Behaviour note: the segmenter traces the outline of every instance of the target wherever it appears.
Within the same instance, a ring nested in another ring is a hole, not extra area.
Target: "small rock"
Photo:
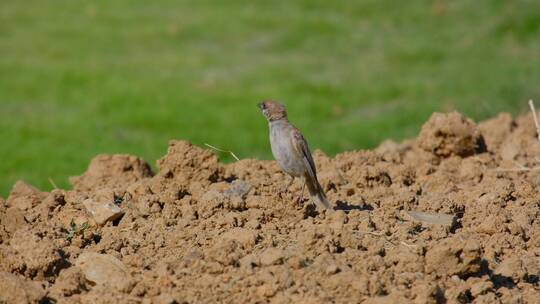
[[[284,258],[284,254],[283,250],[276,248],[269,248],[267,249],[261,253],[260,258],[260,262],[262,266],[266,266],[282,264]]]
[[[418,211],[404,211],[408,216],[414,220],[424,223],[432,224],[436,224],[448,226],[452,226],[455,221],[455,216],[453,215],[439,213],[435,213]]]
[[[209,210],[224,208],[230,210],[246,210],[246,203],[244,198],[251,188],[252,186],[247,182],[239,180],[234,180],[231,184],[223,182],[213,184],[210,190],[206,191],[200,200]]]
[[[225,190],[224,193],[225,195],[233,197],[234,196],[240,197],[244,197],[249,191],[252,187],[252,185],[248,182],[241,180],[236,180],[234,181],[233,181],[229,189]]]
[[[326,267],[325,272],[326,275],[332,275],[338,273],[340,271],[339,267],[335,264],[331,264]]]
[[[83,204],[88,212],[91,214],[98,225],[102,225],[109,221],[113,221],[117,219],[124,214],[121,208],[116,205],[112,202],[98,202],[90,198],[83,201]]]
[[[110,286],[119,290],[124,289],[129,282],[130,276],[126,267],[121,261],[111,255],[105,254],[100,254],[92,252],[86,252],[79,256],[76,261],[76,266],[80,267],[87,280],[97,284]]]

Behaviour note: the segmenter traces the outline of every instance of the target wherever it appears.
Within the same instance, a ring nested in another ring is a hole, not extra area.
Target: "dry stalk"
[[[216,147],[209,144],[205,143],[206,146],[210,148],[220,152],[228,153],[237,161],[241,160],[231,151],[229,150],[224,150]]]
[[[493,171],[498,172],[527,172],[538,171],[540,170],[540,166],[536,166],[531,168],[523,165],[517,162],[514,162],[517,167],[518,168],[499,168],[493,169]],[[537,137],[540,144],[540,125],[535,108],[534,103],[532,99],[530,99],[528,103],[531,111],[536,129]],[[536,157],[535,160],[540,163],[540,158]]]
[[[537,137],[540,143],[540,126],[534,104],[533,99],[529,100],[529,106],[532,112],[535,125],[536,129]]]
[[[410,244],[409,244],[403,241],[400,242],[400,243],[405,246],[409,248],[416,248],[417,246],[418,245]]]
[[[48,180],[52,186],[54,190],[55,189],[59,189],[55,183],[52,179],[52,178],[49,177]]]
[[[387,236],[383,233],[378,233],[367,231],[363,231],[355,230],[351,232],[355,235],[358,239],[359,237],[360,239],[361,235],[372,235],[378,237],[383,238],[385,242],[395,246],[395,244],[390,240],[389,236]]]

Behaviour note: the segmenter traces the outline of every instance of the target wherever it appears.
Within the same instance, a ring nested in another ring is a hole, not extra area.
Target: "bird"
[[[303,181],[302,191],[299,200],[300,202],[303,198],[304,189],[306,185],[312,200],[318,207],[328,210],[332,210],[331,206],[327,199],[323,189],[317,179],[316,168],[307,141],[299,130],[289,122],[286,110],[283,104],[275,101],[264,101],[257,104],[268,122],[269,126],[269,134],[272,153],[280,168],[291,177],[285,188],[287,188],[291,185],[295,178],[301,178]]]

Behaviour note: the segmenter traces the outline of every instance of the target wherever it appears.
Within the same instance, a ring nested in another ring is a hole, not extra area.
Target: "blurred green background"
[[[332,1],[322,0],[284,1],[240,0],[146,1],[2,0],[0,6],[0,195],[6,196],[16,179],[23,179],[46,191],[50,189],[49,177],[62,187],[68,187],[67,176],[81,174],[92,157],[99,153],[127,153],[141,156],[151,163],[164,154],[169,139],[188,139],[200,145],[207,143],[233,151],[242,158],[271,158],[266,123],[255,105],[259,100],[271,98],[283,101],[287,105],[290,118],[306,135],[313,149],[320,148],[330,155],[346,150],[370,148],[386,138],[398,139],[415,136],[421,125],[433,111],[457,110],[479,120],[503,111],[518,113],[527,110],[527,98],[540,98],[540,1],[393,1]]]

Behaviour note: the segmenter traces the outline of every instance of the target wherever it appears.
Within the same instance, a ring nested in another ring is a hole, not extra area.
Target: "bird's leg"
[[[304,178],[302,178],[303,183],[302,184],[302,189],[300,195],[297,200],[298,203],[300,204],[302,202],[305,189],[306,181],[306,179]]]
[[[292,176],[290,176],[290,178],[287,184],[282,188],[281,192],[283,193],[287,192],[289,187],[290,187],[294,180],[294,177]]]

